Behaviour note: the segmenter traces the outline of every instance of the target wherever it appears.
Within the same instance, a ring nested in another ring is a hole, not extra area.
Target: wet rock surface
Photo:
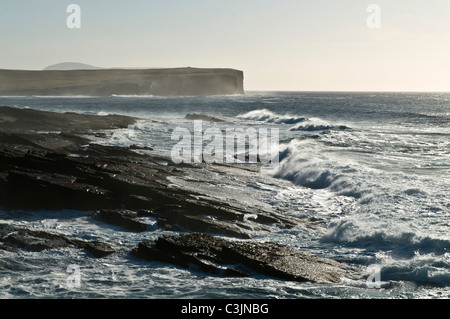
[[[114,248],[109,244],[96,241],[88,241],[76,239],[70,239],[59,234],[54,234],[49,232],[32,230],[21,227],[18,227],[10,225],[0,225],[0,250],[13,251],[23,250],[37,252],[47,250],[71,247],[85,249],[93,254],[93,256],[97,258],[107,256],[115,252]]]
[[[197,269],[210,274],[226,276],[243,276],[262,275],[287,280],[301,282],[339,282],[344,271],[339,263],[331,260],[324,259],[277,244],[271,243],[261,243],[245,241],[231,241],[205,234],[192,233],[179,236],[165,236],[153,241],[140,243],[138,247],[132,252],[135,256],[151,261],[167,262],[185,268]]]

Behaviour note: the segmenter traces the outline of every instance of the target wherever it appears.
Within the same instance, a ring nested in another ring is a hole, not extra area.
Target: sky
[[[244,86],[247,91],[261,90],[280,91],[427,91],[450,92],[450,1],[446,0],[254,0],[140,0],[119,1],[91,0],[19,0],[0,0],[0,68],[37,70],[62,62],[78,62],[106,68],[111,67],[153,68],[178,67],[234,68],[244,71]],[[70,15],[66,10],[70,4],[78,4],[81,10],[80,19],[81,28],[68,28],[66,21]],[[366,10],[372,3],[380,8],[380,28],[368,28],[367,20],[375,16]]]

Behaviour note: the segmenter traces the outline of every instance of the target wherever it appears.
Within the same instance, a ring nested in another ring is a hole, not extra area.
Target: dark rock
[[[261,273],[282,279],[298,281],[327,282],[331,282],[338,283],[344,272],[341,265],[335,261],[322,258],[274,243],[259,243],[251,242],[245,243],[239,242],[229,246],[225,246],[222,251],[226,258],[245,265]]]
[[[37,252],[45,250],[57,249],[70,247],[75,248],[81,248],[89,251],[97,258],[104,257],[115,252],[115,250],[108,244],[97,241],[92,241],[76,240],[70,239],[64,236],[43,231],[37,231],[10,225],[0,225],[0,249],[11,251],[16,251],[20,249]]]
[[[1,131],[19,132],[28,131],[80,131],[97,130],[117,128],[125,128],[134,123],[136,119],[135,118],[119,115],[113,115],[101,116],[72,113],[60,113],[48,112],[30,109],[13,108],[4,106],[0,106],[0,127]]]
[[[101,210],[96,212],[96,216],[103,221],[112,224],[121,226],[129,230],[134,231],[145,231],[149,229],[150,225],[146,221],[142,219],[138,213],[132,211],[126,210]]]
[[[92,253],[94,257],[98,258],[102,258],[107,256],[115,252],[115,249],[110,245],[102,242],[96,241],[89,241],[73,240],[72,242],[76,243],[77,247],[83,248]]]
[[[179,236],[164,236],[154,241],[140,243],[131,253],[135,256],[150,261],[156,261],[168,263],[185,268],[198,269],[210,274],[226,276],[246,276],[263,275],[281,279],[302,282],[329,282],[338,283],[345,271],[340,263],[322,258],[274,243],[260,243],[244,241],[234,242],[204,234],[191,233]]]
[[[145,150],[152,151],[153,149],[153,148],[145,146],[144,147],[136,145],[131,145],[129,148],[133,150]]]
[[[30,251],[38,251],[61,248],[72,246],[71,245],[70,241],[65,237],[40,231],[35,231],[23,228],[20,228],[8,225],[0,225],[0,241],[6,245]]]
[[[0,250],[12,252],[18,252],[18,249],[12,246],[3,244],[0,244]]]
[[[195,114],[188,114],[184,117],[187,119],[192,120],[198,120],[214,122],[224,122],[228,121],[224,118],[216,116],[213,116],[201,114],[197,114],[193,113]]]

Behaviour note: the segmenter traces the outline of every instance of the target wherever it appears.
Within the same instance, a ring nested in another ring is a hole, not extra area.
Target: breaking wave
[[[364,202],[370,201],[370,191],[360,184],[355,184],[350,177],[358,171],[351,162],[343,162],[321,154],[320,144],[309,140],[299,140],[295,139],[280,147],[281,152],[279,156],[280,164],[276,172],[272,173],[274,177],[288,180],[297,185],[313,189],[329,189],[339,195],[352,197],[356,199],[360,199]]]
[[[267,123],[282,124],[286,124],[295,125],[289,131],[310,131],[333,130],[345,130],[350,128],[344,125],[336,125],[328,123],[323,120],[319,118],[312,118],[310,119],[305,117],[292,115],[283,115],[272,112],[266,109],[258,109],[236,116],[241,119],[256,121]]]
[[[326,122],[320,119],[309,119],[304,123],[300,123],[290,129],[290,131],[312,131],[333,130],[345,130],[350,128],[344,125],[333,125]]]
[[[368,220],[358,217],[358,219],[344,219],[332,224],[328,232],[322,239],[322,241],[342,244],[353,247],[359,247],[372,250],[378,250],[389,251],[394,255],[408,258],[420,254],[424,254],[445,255],[450,247],[450,241],[445,239],[433,238],[426,236],[421,236],[408,229],[402,229],[396,226],[394,230],[388,225],[383,224],[374,218]]]
[[[450,266],[450,255],[447,250],[450,245],[449,239],[434,238],[428,235],[421,235],[398,225],[389,225],[381,222],[372,217],[355,216],[344,220],[340,220],[331,225],[328,231],[322,238],[322,242],[342,245],[348,248],[352,247],[370,253],[364,254],[365,258],[358,256],[348,257],[352,262],[366,264],[379,264],[381,268],[381,281],[386,282],[406,281],[421,285],[430,285],[444,287],[450,287],[450,274],[447,270]]]
[[[243,119],[263,122],[267,123],[284,124],[295,124],[303,122],[308,120],[307,118],[298,116],[286,115],[282,115],[274,113],[266,109],[257,109],[259,110],[254,110],[247,113],[243,114],[237,116],[238,118]]]

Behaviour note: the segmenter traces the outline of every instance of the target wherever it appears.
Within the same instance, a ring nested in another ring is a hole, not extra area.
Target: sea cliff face
[[[135,95],[176,96],[191,96],[226,95],[243,94],[243,71],[228,69],[173,68],[175,69],[141,69],[137,70],[123,69],[77,70],[48,71],[0,70],[0,96],[88,96]]]

